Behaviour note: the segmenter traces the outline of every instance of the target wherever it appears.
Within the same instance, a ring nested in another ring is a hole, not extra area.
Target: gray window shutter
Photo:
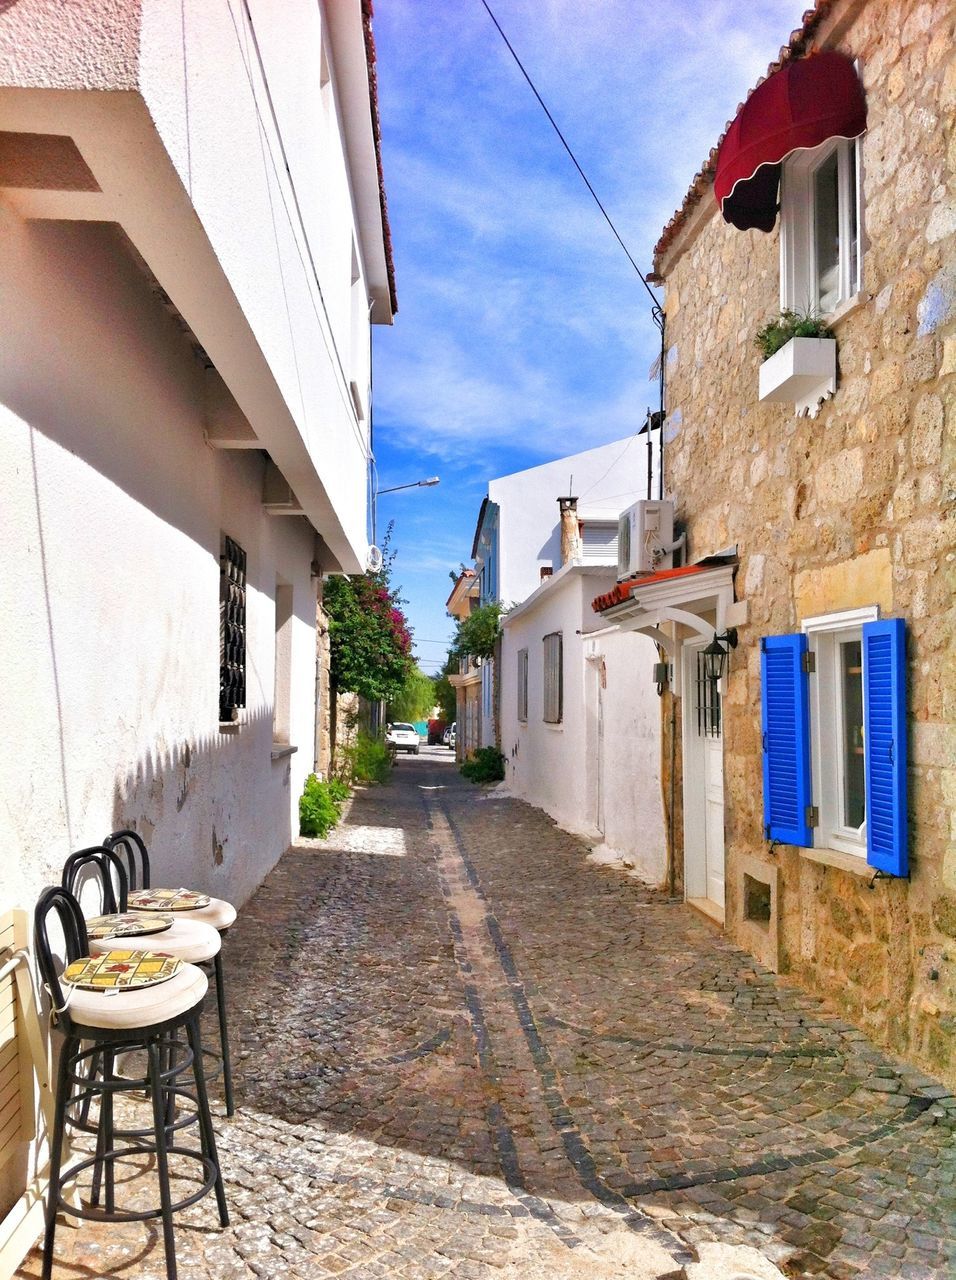
[[[546,723],[561,723],[563,714],[563,642],[562,633],[556,632],[545,636],[543,642],[544,656],[544,697],[543,718]]]

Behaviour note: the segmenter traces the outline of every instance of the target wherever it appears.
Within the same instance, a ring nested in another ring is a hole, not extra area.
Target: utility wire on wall
[[[490,6],[487,0],[480,1],[548,120],[558,138],[615,238],[640,280],[651,301],[651,313],[652,319],[659,332],[661,342],[658,380],[659,388],[661,435],[659,445],[660,466],[659,477],[660,490],[663,495],[663,421],[665,390],[665,318],[663,309],[597,193],[533,81]]]

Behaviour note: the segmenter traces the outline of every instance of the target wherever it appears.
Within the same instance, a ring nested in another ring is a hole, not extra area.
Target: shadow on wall
[[[162,743],[116,780],[113,804],[113,830],[129,826],[143,837],[150,852],[155,886],[185,886],[211,890],[239,905],[245,900],[290,845],[292,830],[291,757],[272,761],[272,716],[259,712],[213,736],[202,736],[168,746]]]

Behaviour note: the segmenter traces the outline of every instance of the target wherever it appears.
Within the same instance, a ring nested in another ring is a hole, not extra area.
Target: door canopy
[[[787,64],[759,85],[740,109],[721,143],[713,189],[724,219],[740,230],[771,231],[776,221],[782,160],[797,150],[813,148],[832,138],[854,138],[865,132],[867,111],[863,88],[851,59],[839,53],[826,50]]]

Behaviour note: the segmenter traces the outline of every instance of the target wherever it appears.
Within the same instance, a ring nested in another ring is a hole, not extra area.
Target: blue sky
[[[444,614],[450,571],[469,559],[477,511],[489,479],[631,434],[641,425],[655,392],[647,377],[658,343],[645,291],[589,196],[479,0],[377,0],[375,20],[385,176],[395,253],[399,310],[394,328],[375,330],[375,444],[380,488],[439,474],[441,486],[382,496],[378,508],[378,534],[394,518],[395,580],[402,586],[421,664],[430,673],[442,662],[453,627]],[[806,7],[799,0],[494,0],[490,4],[639,265],[650,271],[652,246],[735,108],[784,43]]]

